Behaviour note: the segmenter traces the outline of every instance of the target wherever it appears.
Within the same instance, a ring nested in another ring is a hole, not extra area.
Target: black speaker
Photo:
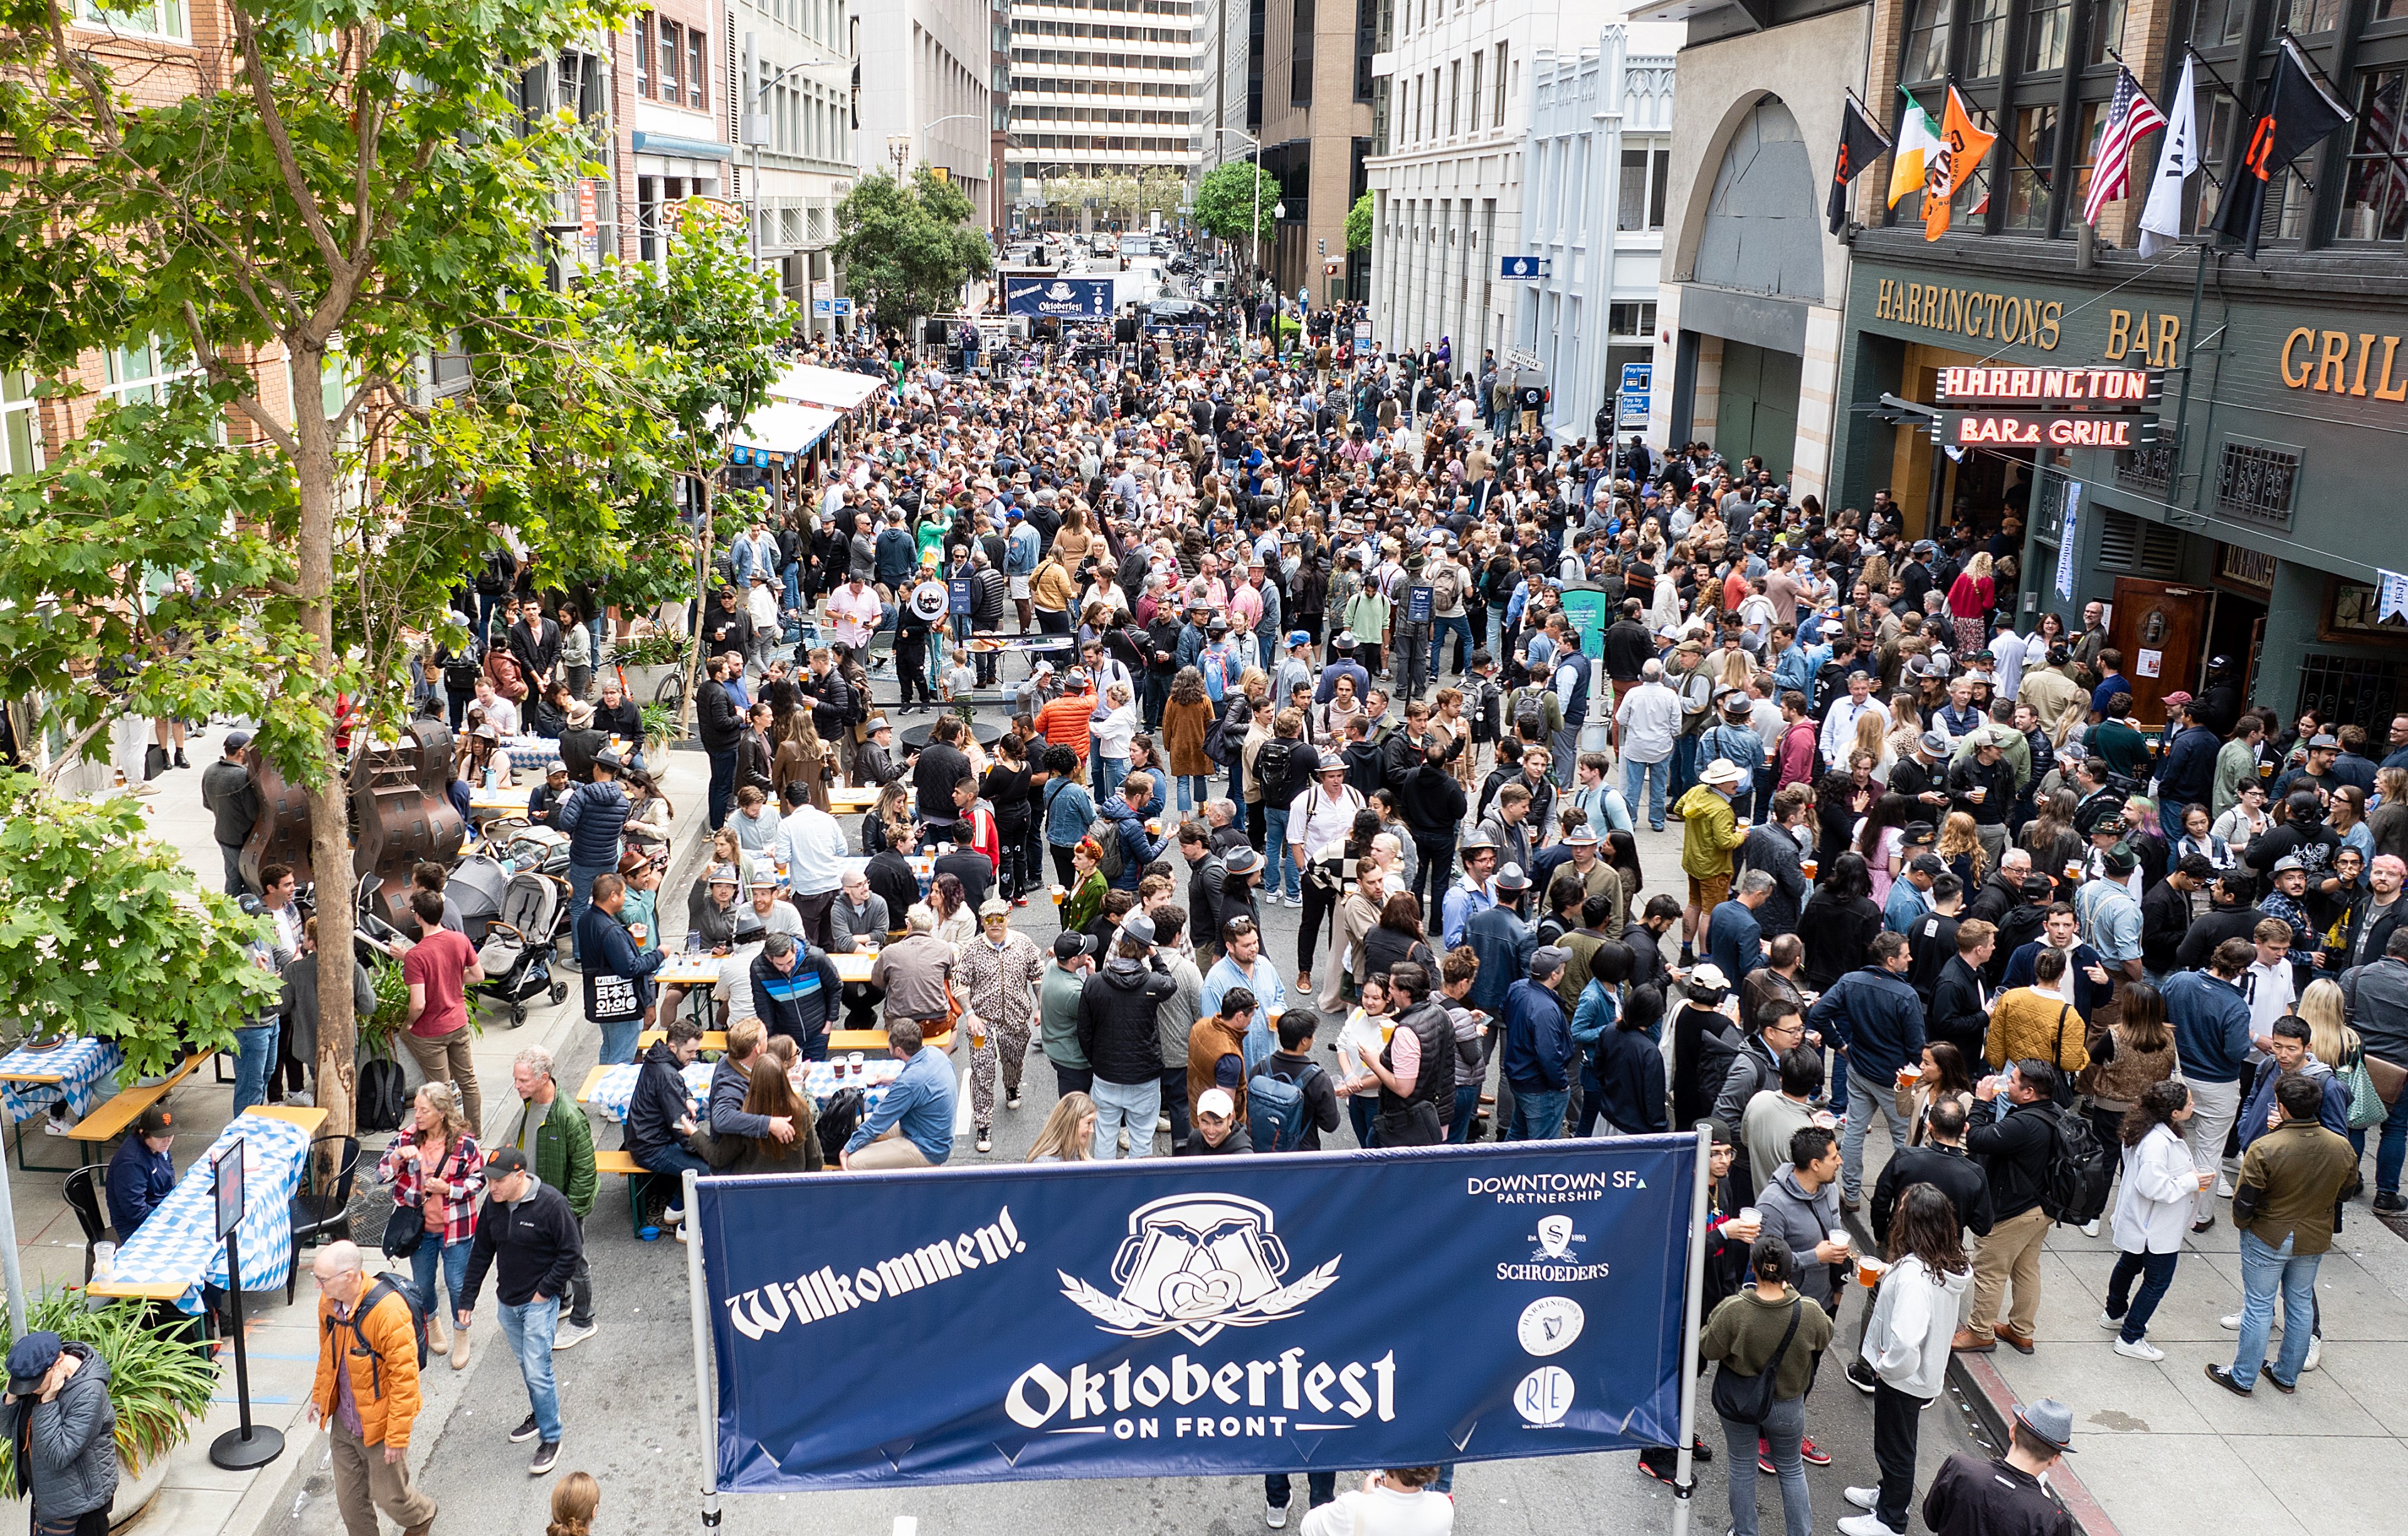
[[[946,324],[942,320],[931,319],[925,323],[924,337],[925,343],[934,346],[945,345],[949,339]]]
[[[1121,343],[1134,343],[1138,338],[1138,323],[1133,315],[1122,315],[1115,321],[1114,333],[1115,341]]]

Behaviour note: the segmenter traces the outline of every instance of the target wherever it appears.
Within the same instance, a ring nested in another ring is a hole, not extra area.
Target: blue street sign
[[[1622,392],[1644,394],[1652,389],[1652,363],[1627,363],[1622,366],[1621,386]]]
[[[853,312],[853,300],[848,297],[816,298],[812,301],[812,312],[814,316],[823,318],[850,317]]]
[[[1646,417],[1650,412],[1651,396],[1649,393],[1626,391],[1620,396],[1619,415],[1625,420],[1635,420]]]
[[[1508,255],[1499,257],[1499,280],[1515,281],[1537,281],[1549,273],[1552,259],[1526,255]]]

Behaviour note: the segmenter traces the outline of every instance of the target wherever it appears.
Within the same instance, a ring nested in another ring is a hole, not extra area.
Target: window
[[[183,0],[111,0],[105,6],[93,0],[76,0],[72,12],[78,24],[93,29],[181,40],[189,37]]]
[[[1940,79],[1947,70],[1948,24],[1953,0],[1924,0],[1908,36],[1901,79],[1910,82]]]
[[[2235,439],[2224,443],[2217,470],[2215,493],[2218,509],[2227,514],[2282,528],[2290,526],[2294,493],[2301,457],[2296,447]]]
[[[2332,31],[2340,24],[2344,8],[2342,0],[2286,0],[2283,24],[2298,35],[2307,36]]]
[[[2114,62],[2114,54],[2122,52],[2128,0],[2101,0],[2094,11],[2086,42],[2086,63],[2092,65],[2103,65]]]
[[[652,93],[651,79],[652,40],[653,14],[647,11],[638,13],[634,30],[634,74],[635,89],[638,96],[649,98]]]
[[[1470,77],[1469,97],[1471,107],[1471,128],[1476,132],[1480,127],[1483,73],[1486,54],[1484,50],[1473,52],[1470,59]]]
[[[682,53],[682,30],[676,22],[662,21],[659,26],[660,50],[656,78],[661,99],[675,106],[681,99],[680,69]]]
[[[2408,234],[2408,145],[2403,144],[2402,122],[2403,94],[2408,93],[2408,70],[2389,69],[2363,75],[2338,237],[2342,240],[2399,242]]]
[[[1498,42],[1495,49],[1494,106],[1492,126],[1501,128],[1505,124],[1508,79],[1507,71],[1508,43]]]
[[[1989,79],[2000,75],[2006,51],[2009,9],[2007,0],[1972,0],[1965,61],[1965,76],[1970,79]]]
[[[2071,15],[2071,0],[2032,0],[2027,22],[2023,66],[2025,73],[2054,72],[2063,67]]]
[[[107,378],[103,392],[106,397],[124,404],[158,404],[164,400],[165,386],[174,380],[198,373],[174,341],[151,336],[136,346],[111,349],[105,354]]]
[[[1309,107],[1312,102],[1313,86],[1315,7],[1312,0],[1295,0],[1292,37],[1291,103],[1295,107]]]
[[[25,474],[42,467],[42,434],[30,376],[21,373],[0,373],[0,475]]]
[[[2049,216],[2049,188],[2042,182],[2041,171],[2054,165],[2057,151],[2057,109],[2052,106],[2021,108],[2016,112],[2014,140],[2015,149],[2009,173],[2009,192],[2005,223],[2008,228],[2028,233],[2046,233]]]
[[[1450,64],[1446,130],[1450,137],[1459,133],[1462,76],[1461,61]]]
[[[1627,148],[1622,151],[1616,228],[1621,231],[1655,231],[1663,227],[1670,154],[1669,148]]]
[[[1615,337],[1652,337],[1656,327],[1656,305],[1652,301],[1611,303],[1609,307],[1609,331]]]
[[[698,28],[687,32],[687,53],[688,106],[698,110],[706,108],[706,36]]]

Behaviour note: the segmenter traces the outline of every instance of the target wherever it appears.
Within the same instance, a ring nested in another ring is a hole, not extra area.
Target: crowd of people
[[[1034,1158],[1185,1157],[1713,1128],[1715,1171],[1705,1350],[1734,1472],[1753,1456],[1804,1536],[1813,1370],[1855,1281],[1871,1281],[1860,1345],[1840,1374],[1873,1400],[1877,1481],[1848,1491],[1847,1536],[1906,1530],[1918,1422],[1954,1351],[2035,1350],[2042,1237],[2061,1223],[2109,1235],[2120,1256],[2102,1324],[2139,1359],[2187,1233],[2240,1227],[2244,1290],[2225,1388],[2288,1392],[2320,1361],[2313,1278],[2375,1141],[2373,1209],[2398,1213],[2408,1112],[2392,1063],[2408,1063],[2408,715],[2376,757],[2359,725],[2243,708],[2240,668],[2214,657],[2145,724],[2099,607],[2019,627],[2020,516],[1957,514],[1919,539],[1885,493],[1861,510],[1793,496],[1758,460],[1557,437],[1495,363],[1437,348],[1345,365],[1310,323],[1296,346],[1036,350],[958,373],[888,338],[806,352],[889,383],[719,561],[696,704],[714,847],[687,897],[684,933],[723,958],[708,1000],[661,987],[667,804],[639,766],[644,731],[600,658],[609,594],[532,594],[514,563],[463,596],[493,646],[428,661],[426,700],[465,727],[467,781],[505,775],[523,689],[564,760],[530,811],[569,836],[576,955],[604,1062],[638,1062],[626,1148],[652,1172],[938,1167],[953,1160],[959,1045],[982,1156],[1040,1055],[1055,1087]],[[411,1307],[459,1367],[488,1270],[547,1471],[563,1434],[550,1354],[592,1334],[593,1293],[576,1227],[594,1198],[593,1146],[536,1052],[520,1059],[516,1144],[480,1150],[475,1075],[443,1047],[474,960],[420,942],[411,1045],[432,1081],[380,1170],[418,1221],[411,1295],[361,1298],[356,1251],[321,1254],[322,1309],[366,1340]],[[2069,1529],[2036,1479],[2071,1443],[2070,1411],[2044,1398],[2021,1406],[2007,1456],[1943,1470],[1921,1507],[1935,1530]],[[407,1412],[352,1355],[320,1379],[352,1530],[432,1517],[394,1453]],[[882,1026],[895,1064],[876,1103],[832,1126],[801,1085],[843,1022]],[[1442,1468],[1392,1470],[1356,1499],[1357,1530],[1423,1529],[1376,1513],[1453,1486]],[[1679,883],[1651,891],[1637,842],[1640,825],[1679,834]],[[703,1039],[691,1009],[728,1034],[701,1102],[682,1079]],[[1754,1536],[1756,1479],[1732,1477],[1731,1529]],[[836,785],[878,792],[853,828],[830,812]],[[1266,912],[1297,908],[1294,955],[1272,955]],[[839,982],[833,956],[875,949],[868,982]],[[1031,905],[1058,912],[1050,942],[1014,929]],[[906,747],[891,716],[949,705]],[[1869,1182],[1864,1140],[1878,1118],[1891,1151]],[[1289,1479],[1271,1478],[1267,1521],[1286,1524]],[[441,931],[439,870],[413,901]]]

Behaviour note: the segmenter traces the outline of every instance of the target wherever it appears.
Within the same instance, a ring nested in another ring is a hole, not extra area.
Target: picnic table
[[[294,1261],[290,1204],[304,1174],[312,1136],[326,1117],[324,1110],[270,1109],[263,1105],[234,1118],[200,1157],[188,1167],[168,1196],[115,1255],[110,1279],[91,1283],[87,1294],[113,1299],[165,1301],[190,1314],[201,1311],[204,1285],[228,1286],[224,1244],[215,1235],[215,1159],[233,1142],[244,1143],[246,1209],[237,1228],[245,1290],[267,1290],[281,1285]]]
[[[64,1101],[72,1118],[80,1118],[105,1093],[124,1059],[114,1041],[79,1036],[43,1052],[21,1046],[0,1056],[0,1107],[12,1124],[24,1120],[55,1102]]]
[[[613,1123],[624,1123],[641,1069],[638,1065],[623,1063],[612,1065],[599,1064],[589,1072],[577,1096],[580,1103],[596,1109]],[[697,1104],[706,1102],[714,1065],[698,1059],[683,1068],[682,1074],[690,1099]]]
[[[882,792],[880,788],[866,786],[830,787],[827,792],[831,811],[838,814],[866,811],[875,805]]]

